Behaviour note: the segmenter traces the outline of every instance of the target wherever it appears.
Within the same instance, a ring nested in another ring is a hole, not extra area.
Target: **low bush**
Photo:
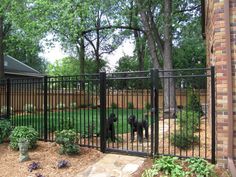
[[[145,108],[148,112],[151,108],[151,104],[150,103],[146,103],[145,106]]]
[[[11,125],[10,121],[6,120],[0,120],[0,143],[1,143],[6,139],[8,138],[11,132]]]
[[[190,170],[188,174],[191,175],[189,174],[193,175],[193,174],[197,176],[198,177],[209,177],[216,176],[214,169],[214,165],[213,165],[209,163],[205,160],[200,158],[190,158],[185,160],[188,164],[188,166],[189,170]]]
[[[189,130],[190,131],[186,131],[186,129],[183,129],[181,132],[180,130],[176,132],[177,133],[171,135],[171,144],[181,149],[188,149],[195,144],[199,143],[199,138],[198,136],[193,134],[193,132]]]
[[[21,126],[17,126],[19,127],[15,127],[10,136],[10,147],[15,150],[18,150],[18,144],[19,140],[23,138],[28,140],[29,144],[29,149],[35,148],[36,147],[37,139],[38,141],[38,136],[39,136],[37,131],[33,128],[31,127]]]
[[[6,115],[7,113],[7,106],[2,106],[1,109],[1,114],[2,114]],[[10,107],[10,114],[13,114],[13,109],[14,108]]]
[[[59,110],[61,110],[65,108],[66,107],[64,103],[60,103],[56,105],[56,108]]]
[[[128,102],[128,106],[127,104],[128,108],[129,109],[134,109],[134,104],[132,102]]]
[[[76,102],[72,102],[71,104],[70,102],[70,108],[72,109],[76,109],[78,107]]]
[[[73,130],[63,130],[59,132],[56,132],[56,143],[61,144],[59,145],[63,145],[62,146],[59,152],[61,154],[65,154],[69,155],[78,154],[80,150],[78,145],[75,144],[77,137],[77,135],[75,131]]]
[[[154,159],[152,167],[150,169],[146,169],[142,175],[142,177],[154,177],[158,175],[159,176],[182,177],[188,177],[192,176],[203,177],[217,177],[216,173],[214,171],[214,165],[213,165],[209,163],[205,160],[200,158],[192,158],[185,160],[181,160],[176,157],[165,156],[155,159]]]
[[[177,113],[177,124],[178,124],[180,128],[185,129],[185,128],[189,130],[193,130],[195,133],[198,129],[199,131],[200,125],[200,117],[199,113],[194,111],[188,110],[189,111],[183,110]]]
[[[154,160],[154,163],[151,169],[147,169],[142,175],[142,177],[153,177],[160,173],[166,176],[177,177],[184,177],[186,176],[186,172],[183,171],[183,167],[179,164],[178,159],[177,157],[176,157],[165,156],[158,158]]]
[[[25,104],[23,108],[24,112],[29,113],[31,113],[35,112],[36,108],[33,104]]]
[[[118,107],[116,103],[112,102],[111,105],[112,110],[113,109],[117,109]]]

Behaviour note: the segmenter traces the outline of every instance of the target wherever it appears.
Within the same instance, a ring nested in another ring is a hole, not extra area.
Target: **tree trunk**
[[[99,30],[96,30],[97,39],[96,40],[95,56],[97,66],[96,67],[96,72],[99,73],[101,68],[100,63],[99,49],[100,47],[100,35]],[[100,24],[98,24],[98,29],[100,26]]]
[[[164,44],[164,62],[163,69],[166,70],[171,70],[173,69],[172,60],[172,28],[171,13],[172,9],[171,4],[172,4],[172,0],[165,0],[164,9],[164,19],[165,23],[164,30],[164,39],[165,37]],[[175,114],[175,109],[176,105],[175,98],[175,84],[174,80],[171,76],[173,75],[171,71],[169,72],[164,72],[164,76],[166,77],[164,80],[164,111],[172,116]]]
[[[3,18],[4,17],[0,16],[0,79],[4,77],[4,55],[3,40],[4,36],[3,31]]]
[[[84,84],[85,78],[84,79],[85,70],[84,72],[85,64],[85,47],[84,43],[84,39],[83,35],[80,39],[79,46],[80,44],[79,53],[80,69],[80,75],[81,73],[80,80],[81,78],[80,86],[83,91],[85,88],[85,82]]]
[[[139,71],[143,71],[144,69],[144,55],[145,45],[143,41],[142,42],[142,38],[140,32],[139,32],[136,30],[134,30],[135,44],[135,49],[137,53],[138,63],[138,67]]]

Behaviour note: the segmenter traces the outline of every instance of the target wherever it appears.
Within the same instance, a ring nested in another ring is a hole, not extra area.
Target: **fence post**
[[[216,129],[215,124],[215,67],[213,66],[211,66],[211,117],[212,123],[211,121],[212,127],[211,126],[212,130],[212,143],[211,141],[212,145],[212,158],[211,160],[214,165],[216,163],[215,154],[215,149],[216,151],[215,144],[215,127]]]
[[[106,150],[106,134],[105,130],[106,126],[105,128],[106,118],[106,72],[100,72],[100,144],[101,152],[103,152],[103,154]]]
[[[7,104],[7,116],[6,114],[7,119],[10,119],[11,110],[10,106],[11,108],[11,82],[9,78],[7,80],[7,96],[6,100]]]
[[[151,116],[151,145],[152,143],[151,149],[151,153],[154,155],[158,154],[158,150],[159,134],[159,119],[158,121],[159,114],[158,116],[159,110],[158,112],[159,107],[158,102],[159,102],[158,89],[158,69],[152,69],[151,72],[151,84],[152,82],[151,91],[151,105],[152,109]],[[155,126],[154,128],[154,124],[155,122]]]
[[[46,76],[44,76],[44,141],[47,141],[48,137],[48,133],[47,135],[48,131],[47,116],[48,116],[47,113],[47,91],[48,85],[47,87],[48,77]]]

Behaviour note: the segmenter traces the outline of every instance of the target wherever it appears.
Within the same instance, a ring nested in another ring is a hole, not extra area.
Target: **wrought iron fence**
[[[88,74],[77,76],[63,76],[23,79],[9,79],[1,81],[0,104],[1,108],[6,107],[5,116],[11,119],[13,127],[22,125],[34,127],[40,133],[40,139],[47,141],[55,141],[55,132],[65,129],[74,129],[78,136],[78,145],[99,148],[102,152],[111,151],[142,155],[170,155],[184,157],[202,157],[214,161],[215,157],[215,116],[214,103],[215,99],[214,92],[214,68],[206,69],[196,69],[174,70],[156,70],[137,72],[129,72]]]

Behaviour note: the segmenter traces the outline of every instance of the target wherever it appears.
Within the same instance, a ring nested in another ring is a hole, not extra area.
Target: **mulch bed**
[[[31,160],[21,163],[18,162],[19,156],[19,152],[15,151],[10,148],[8,143],[0,144],[0,163],[1,161],[0,170],[0,177],[35,177],[37,172],[47,177],[73,177],[80,172],[90,165],[96,162],[103,156],[102,153],[94,149],[86,148],[82,147],[79,155],[72,156],[60,155],[58,153],[59,147],[56,143],[44,142],[39,141],[36,149],[30,151],[29,154]],[[57,162],[60,160],[68,160],[70,163],[70,167],[63,169],[57,169]],[[32,172],[28,172],[28,166],[33,162],[40,162],[40,169],[35,170]]]

